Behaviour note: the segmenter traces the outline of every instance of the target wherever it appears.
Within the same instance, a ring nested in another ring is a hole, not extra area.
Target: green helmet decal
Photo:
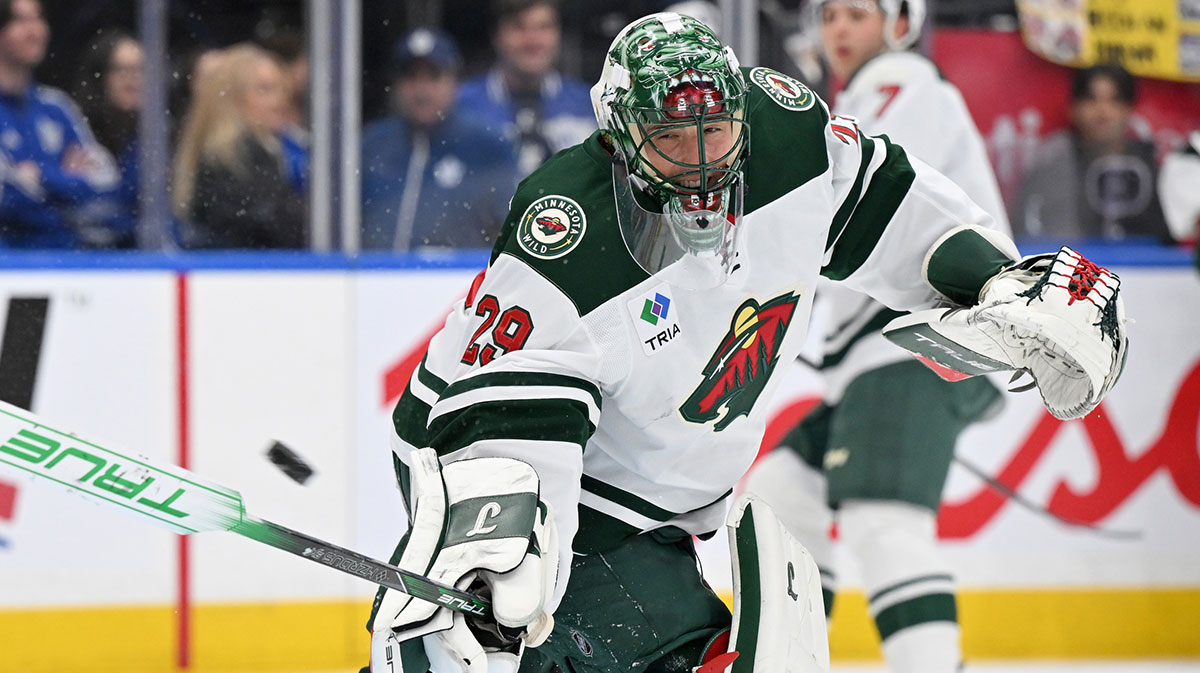
[[[593,87],[592,98],[599,126],[606,131],[627,162],[630,172],[647,182],[650,194],[667,207],[675,197],[703,197],[724,191],[737,179],[747,149],[749,128],[745,121],[747,86],[732,50],[723,46],[709,27],[692,17],[660,12],[640,19],[627,26],[611,44],[600,81]]]

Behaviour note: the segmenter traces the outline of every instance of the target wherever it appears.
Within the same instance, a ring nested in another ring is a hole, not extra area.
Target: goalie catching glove
[[[993,371],[1016,370],[1030,373],[1051,415],[1063,420],[1082,417],[1096,407],[1118,379],[1125,362],[1127,342],[1119,277],[1091,262],[1066,246],[1056,253],[1027,257],[991,278],[981,291],[979,304],[974,307],[920,311],[891,321],[882,331],[889,339],[910,351],[945,378],[951,381]]]
[[[463,614],[388,588],[384,593],[372,623],[371,672],[411,673],[400,656],[400,643],[421,638],[425,657],[435,673],[516,673],[524,646],[537,646],[549,636],[554,620],[543,608],[555,592],[559,559],[557,535],[552,513],[539,497],[539,479],[533,467],[519,460],[494,457],[460,460],[441,468],[436,452],[428,448],[411,453],[412,501],[413,513],[410,530],[398,566],[460,589],[476,592],[492,601],[493,615],[487,619]],[[425,661],[416,662],[418,673],[425,673]]]

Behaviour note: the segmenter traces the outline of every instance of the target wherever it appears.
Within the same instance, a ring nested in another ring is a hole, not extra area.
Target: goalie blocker
[[[1095,408],[1119,378],[1126,356],[1125,317],[1119,277],[1065,246],[1057,253],[1028,257],[996,275],[982,289],[979,305],[966,308],[942,308],[917,312],[893,320],[883,329],[884,336],[909,351],[947,380],[958,380],[981,374],[1012,370],[1030,373],[1050,413],[1063,420],[1082,417]]]

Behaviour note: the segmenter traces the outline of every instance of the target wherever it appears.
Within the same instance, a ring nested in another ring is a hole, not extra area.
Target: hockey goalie
[[[393,590],[379,592],[370,617],[371,673],[826,673],[829,665],[819,573],[810,553],[779,523],[786,514],[752,498],[731,502],[735,486],[757,457],[783,368],[801,353],[819,279],[829,279],[909,316],[889,333],[951,376],[1010,369],[1030,372],[1053,414],[1072,418],[1094,409],[1120,373],[1126,348],[1119,279],[1070,250],[1022,259],[1013,242],[988,226],[992,218],[955,183],[887,138],[863,132],[854,118],[835,116],[803,82],[766,67],[744,67],[708,26],[688,16],[663,11],[631,22],[614,38],[591,96],[599,129],[584,142],[556,154],[521,183],[489,262],[431,340],[392,413],[394,463],[408,512],[379,512],[382,526],[409,520],[392,560],[405,570],[491,599],[491,613],[465,615]],[[725,525],[730,532],[735,569],[733,614],[699,569],[694,540],[708,538]]]

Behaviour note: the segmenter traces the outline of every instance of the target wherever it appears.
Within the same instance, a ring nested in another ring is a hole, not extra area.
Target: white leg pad
[[[734,574],[734,618],[730,649],[740,654],[729,669],[729,673],[828,673],[830,667],[827,635],[819,572],[809,552],[789,534],[766,503],[751,495],[742,495],[734,504],[727,523]]]

